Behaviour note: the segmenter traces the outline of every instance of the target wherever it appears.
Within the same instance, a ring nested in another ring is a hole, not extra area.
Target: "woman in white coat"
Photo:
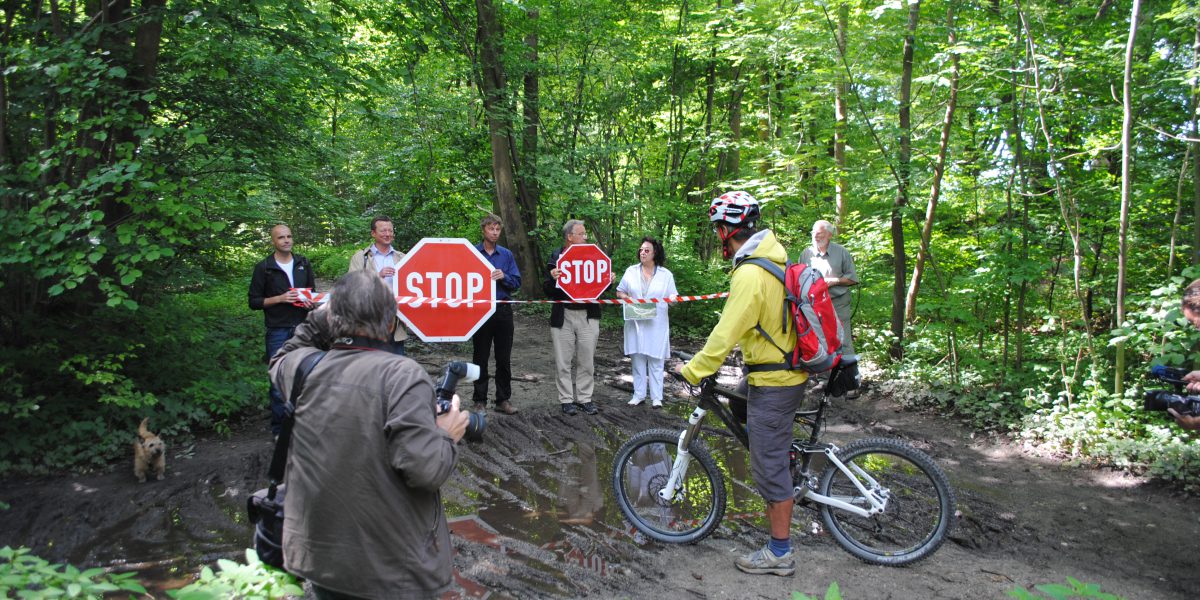
[[[668,304],[664,302],[624,304],[624,353],[632,359],[633,396],[628,405],[641,405],[649,395],[653,408],[662,407],[664,366],[670,351],[669,344]],[[670,271],[663,267],[665,256],[662,244],[654,238],[644,237],[639,249],[639,262],[626,270],[617,288],[617,298],[670,298],[677,295],[674,278]]]

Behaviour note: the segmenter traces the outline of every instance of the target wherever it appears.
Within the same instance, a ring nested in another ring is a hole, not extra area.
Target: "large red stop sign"
[[[492,265],[468,240],[460,238],[425,238],[420,240],[396,267],[397,295],[406,300],[398,301],[399,314],[408,327],[424,341],[435,342],[466,341],[495,311],[495,282],[491,279]]]
[[[610,258],[595,244],[574,244],[566,249],[561,255],[556,265],[560,272],[557,285],[567,296],[576,301],[595,299],[609,286],[612,274]]]

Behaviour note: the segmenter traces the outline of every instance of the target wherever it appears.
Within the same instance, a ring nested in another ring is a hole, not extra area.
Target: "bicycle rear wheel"
[[[725,511],[726,495],[723,477],[705,444],[697,438],[688,446],[690,460],[686,471],[681,478],[679,488],[670,502],[662,500],[657,494],[668,482],[678,451],[679,430],[654,429],[641,432],[621,446],[615,455],[612,481],[618,506],[633,526],[650,538],[667,543],[685,543],[699,541],[716,529]]]
[[[891,566],[905,565],[929,556],[943,543],[950,529],[955,511],[955,497],[945,474],[927,454],[901,441],[883,438],[868,438],[850,443],[836,455],[853,473],[858,468],[875,481],[874,485],[860,473],[856,477],[868,491],[886,499],[886,509],[882,513],[863,517],[829,505],[821,505],[822,519],[835,540],[848,552],[868,563]],[[862,508],[869,508],[870,504],[844,472],[831,463],[823,472],[819,486],[820,493]]]

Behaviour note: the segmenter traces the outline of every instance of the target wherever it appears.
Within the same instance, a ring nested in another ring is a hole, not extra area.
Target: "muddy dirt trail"
[[[789,598],[792,590],[822,597],[830,581],[838,581],[844,598],[1003,598],[1012,587],[1079,579],[1130,599],[1194,599],[1200,591],[1200,573],[1194,555],[1200,535],[1200,504],[1156,485],[1117,473],[1078,468],[1024,454],[1003,439],[979,437],[940,415],[902,410],[890,399],[888,385],[876,382],[859,398],[834,404],[826,438],[840,444],[866,436],[899,437],[927,451],[946,469],[958,495],[959,515],[949,541],[929,559],[904,568],[870,567],[844,552],[824,532],[813,533],[814,512],[797,509],[793,537],[799,569],[793,578],[743,575],[733,567],[732,559],[761,545],[766,537],[765,522],[754,499],[746,457],[727,436],[706,436],[730,480],[731,514],[714,535],[695,545],[673,546],[650,542],[631,532],[614,503],[610,484],[612,452],[634,434],[650,427],[680,428],[691,406],[681,390],[669,388],[665,410],[627,406],[629,362],[621,354],[620,331],[604,331],[597,354],[597,416],[563,416],[556,402],[547,319],[517,314],[513,401],[521,413],[511,416],[489,412],[485,441],[466,445],[458,471],[443,491],[448,514],[453,515],[457,596],[506,598],[641,597],[687,598]],[[166,480],[138,485],[128,464],[114,465],[110,473],[2,482],[0,500],[11,507],[0,512],[0,545],[24,545],[50,560],[139,572],[155,592],[182,585],[204,564],[221,557],[240,557],[251,535],[243,509],[247,493],[263,486],[272,444],[265,430],[265,417],[239,425],[231,435],[172,445]],[[469,360],[470,344],[416,344],[409,354],[435,375],[450,359]],[[695,351],[700,342],[675,339],[675,347]]]

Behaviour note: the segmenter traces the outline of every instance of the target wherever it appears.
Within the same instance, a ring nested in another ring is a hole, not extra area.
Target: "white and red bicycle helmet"
[[[722,256],[727,259],[732,257],[733,251],[729,243],[730,238],[744,228],[753,228],[760,215],[760,209],[758,201],[748,193],[741,191],[731,191],[718,197],[711,202],[709,212],[710,220],[714,225],[714,229],[722,243]],[[726,227],[718,227],[721,223]]]
[[[712,200],[709,211],[710,221],[715,222],[722,222],[738,228],[745,227],[753,227],[760,215],[759,203],[754,197],[744,191],[730,191]]]

